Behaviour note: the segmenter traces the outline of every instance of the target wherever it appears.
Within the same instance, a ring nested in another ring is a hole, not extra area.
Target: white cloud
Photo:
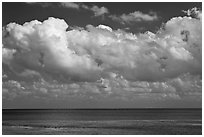
[[[112,28],[111,28],[108,26],[102,25],[97,26],[99,27],[95,27],[98,28],[110,31],[111,32],[112,32]]]
[[[202,20],[202,14],[201,10],[200,10],[196,7],[194,7],[194,8],[186,10],[181,10],[189,16],[192,16],[197,17],[197,18]]]
[[[38,95],[59,97],[64,95],[69,96],[95,96],[112,97],[113,95],[118,98],[135,98],[136,96],[145,97],[152,97],[171,98],[178,99],[185,96],[201,96],[201,90],[202,56],[202,25],[200,19],[188,17],[176,17],[170,20],[165,24],[164,28],[155,34],[151,32],[136,35],[131,33],[124,32],[120,30],[114,30],[108,26],[102,25],[95,27],[91,25],[87,25],[86,29],[74,29],[66,32],[68,25],[64,20],[50,17],[48,20],[41,22],[35,20],[21,25],[14,23],[8,24],[3,30],[2,62],[21,77],[26,77],[36,75],[44,79],[27,85],[23,80],[17,84],[14,82],[4,82],[5,94],[9,86],[18,89],[23,86],[23,91],[36,91],[32,94]],[[15,96],[22,92],[14,92]]]
[[[8,63],[13,59],[13,55],[16,51],[17,50],[4,48],[2,50],[2,62],[6,64]]]
[[[12,62],[21,62],[21,65],[25,70],[28,65],[31,70],[49,73],[62,74],[62,77],[69,78],[72,80],[96,80],[106,76],[110,72],[116,72],[123,76],[129,80],[150,80],[155,81],[178,76],[182,73],[192,73],[201,74],[201,32],[201,23],[198,19],[184,17],[184,18],[179,17],[171,20],[166,23],[165,29],[156,34],[149,33],[141,34],[137,36],[130,33],[122,33],[119,31],[114,31],[109,27],[100,26],[96,27],[89,25],[87,26],[87,30],[76,30],[66,31],[67,25],[63,20],[52,18],[50,18],[42,23],[35,21],[30,23],[26,23],[22,26],[17,24],[12,23],[8,24],[6,30],[10,34],[3,39],[4,46],[3,51],[3,62],[10,62],[12,67],[17,64]],[[182,31],[184,30],[189,32],[188,40],[184,40]],[[16,50],[15,57],[12,59],[13,52],[8,54],[7,50]]]
[[[19,66],[19,64],[15,64],[20,61],[21,63],[21,71],[28,69],[41,72],[58,74],[63,75],[67,77],[73,78],[71,75],[78,79],[84,79],[88,80],[95,79],[99,76],[101,70],[94,61],[88,54],[79,56],[73,50],[69,48],[69,43],[66,36],[66,31],[65,31],[68,26],[64,21],[59,19],[50,18],[42,23],[33,24],[31,21],[31,24],[26,23],[23,26],[12,23],[7,26],[7,31],[9,31],[10,37],[5,38],[4,41],[7,47],[11,47],[18,51],[12,61],[8,61],[12,58],[10,51],[9,54],[7,48],[3,49],[3,55],[4,61],[9,63],[14,62],[10,66],[11,68],[15,68]],[[89,76],[93,75],[95,78]]]
[[[115,15],[110,15],[109,17],[113,20],[120,22],[124,24],[125,23],[137,22],[146,21],[153,21],[158,20],[158,17],[156,13],[154,12],[150,12],[147,14],[143,13],[139,11],[135,11],[135,12],[127,14],[123,14],[119,16]]]

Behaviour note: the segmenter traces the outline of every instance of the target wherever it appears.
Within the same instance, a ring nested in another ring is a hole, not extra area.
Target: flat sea
[[[184,135],[202,135],[202,109],[2,109],[2,134],[5,135],[70,135]]]

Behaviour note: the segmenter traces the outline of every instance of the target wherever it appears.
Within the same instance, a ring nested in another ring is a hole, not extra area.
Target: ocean
[[[2,109],[2,134],[5,135],[202,135],[202,109]]]

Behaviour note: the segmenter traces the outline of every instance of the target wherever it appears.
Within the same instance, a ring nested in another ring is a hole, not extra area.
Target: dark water
[[[22,109],[9,109],[5,110],[4,108],[3,113],[3,120],[95,120],[147,120],[161,120],[165,119],[170,120],[183,120],[198,119],[198,120],[202,118],[202,110],[200,109],[94,109],[69,109],[47,109],[41,110],[43,109],[28,109],[30,110]]]
[[[3,134],[201,134],[202,128],[202,109],[42,109],[3,109],[2,113]]]

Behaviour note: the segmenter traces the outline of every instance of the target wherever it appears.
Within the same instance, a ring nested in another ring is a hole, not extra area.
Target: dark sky
[[[63,3],[24,3],[2,2],[3,45],[2,52],[2,78],[3,84],[2,86],[3,108],[147,108],[151,107],[162,108],[175,108],[202,107],[202,102],[202,27],[201,23],[202,15],[202,3],[191,2],[181,3],[176,2],[172,3],[147,2],[143,3],[131,2]]]

